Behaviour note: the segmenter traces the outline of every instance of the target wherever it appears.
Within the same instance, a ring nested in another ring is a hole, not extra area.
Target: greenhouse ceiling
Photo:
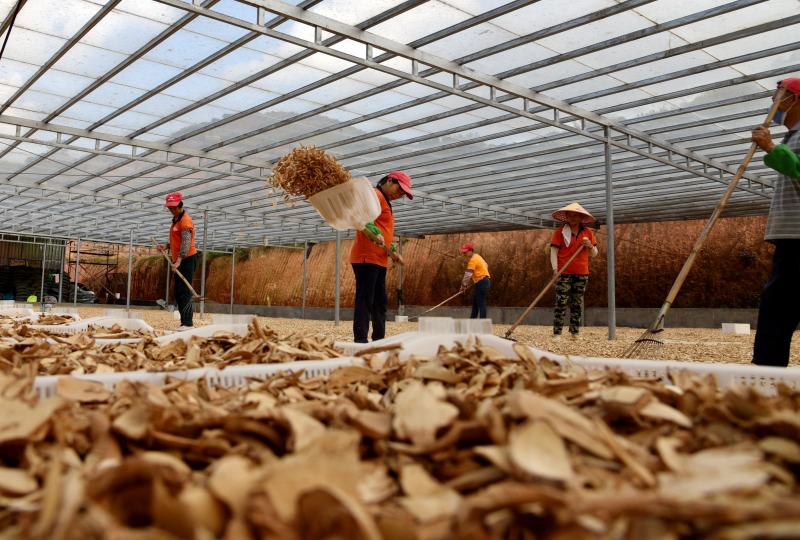
[[[609,164],[615,223],[708,217],[749,147],[749,130],[764,119],[778,79],[800,72],[800,5],[797,0],[515,0],[305,0],[299,3],[269,0],[0,0],[1,38],[10,34],[0,65],[0,231],[147,244],[153,235],[164,236],[169,217],[162,204],[166,193],[181,191],[199,230],[207,220],[209,246],[281,244],[334,239],[335,234],[307,203],[270,190],[265,181],[273,163],[297,144],[316,145],[335,155],[355,175],[376,180],[392,169],[405,169],[414,179],[417,198],[395,204],[397,232],[406,235],[548,227],[553,209],[579,200],[603,222],[607,220],[607,168]],[[726,215],[765,215],[771,196],[771,175],[757,158],[731,199]]]

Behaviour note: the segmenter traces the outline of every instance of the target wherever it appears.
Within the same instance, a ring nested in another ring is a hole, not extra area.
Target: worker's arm
[[[385,240],[380,230],[374,223],[371,222],[366,224],[364,228],[361,232],[372,242],[380,246],[385,246]]]
[[[460,290],[463,291],[467,289],[469,285],[472,280],[473,272],[473,270],[469,269],[467,270],[466,270],[462,279]]]
[[[773,170],[795,179],[800,179],[800,157],[785,144],[781,144],[775,145],[772,139],[772,135],[768,128],[760,126],[752,130],[752,139],[763,151],[767,152],[764,158],[764,163]]]
[[[191,239],[192,233],[191,229],[182,229],[181,232],[181,242],[179,248],[178,256],[176,261],[174,262],[173,266],[177,269],[182,261],[186,257],[191,246]]]
[[[764,162],[768,167],[794,179],[800,179],[800,156],[794,152],[786,144],[778,144],[764,157]]]
[[[557,256],[559,247],[554,246],[550,246],[550,258],[551,268],[555,274],[558,270],[558,258]]]
[[[596,257],[599,253],[597,246],[592,244],[592,242],[589,238],[585,237],[584,237],[582,241],[583,246],[588,249],[591,257]]]

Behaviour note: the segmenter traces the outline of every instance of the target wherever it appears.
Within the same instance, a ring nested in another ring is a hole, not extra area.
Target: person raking
[[[779,144],[774,144],[769,128],[759,127],[752,131],[752,140],[765,152],[764,163],[779,174],[773,183],[774,190],[765,231],[765,240],[775,245],[772,273],[762,293],[758,317],[752,363],[760,365],[788,367],[792,337],[800,320],[800,130],[800,78],[788,78],[777,83],[785,92],[773,121],[790,129]]]
[[[578,203],[572,203],[554,212],[552,218],[565,224],[555,230],[551,239],[550,262],[553,272],[557,273],[578,249],[584,248],[562,273],[555,284],[555,298],[553,334],[556,338],[561,335],[568,306],[570,311],[569,332],[573,338],[578,336],[581,322],[583,298],[589,281],[589,257],[598,256],[597,242],[593,231],[584,225],[594,222],[595,218]]]
[[[169,241],[167,247],[172,263],[171,272],[179,271],[191,284],[196,266],[195,230],[192,220],[184,207],[182,195],[179,191],[166,195],[166,207],[172,215],[172,221],[169,233]],[[175,298],[181,318],[181,325],[179,330],[185,330],[193,327],[193,296],[186,284],[175,275],[174,284]],[[156,247],[162,252],[165,248],[164,244]]]
[[[487,263],[482,256],[475,252],[475,245],[471,241],[461,245],[460,252],[468,261],[466,270],[461,283],[461,291],[465,292],[471,281],[475,286],[473,297],[472,309],[470,317],[472,319],[478,318],[485,319],[487,315],[487,299],[488,293],[491,287],[491,281]]]

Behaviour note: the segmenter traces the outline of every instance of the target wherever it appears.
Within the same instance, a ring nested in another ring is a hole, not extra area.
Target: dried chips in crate
[[[17,421],[0,425],[0,452],[7,466],[0,470],[0,490],[7,509],[0,524],[6,536],[32,538],[351,538],[355,539],[634,538],[791,538],[800,528],[800,444],[800,395],[783,387],[776,396],[764,397],[749,389],[718,390],[713,379],[681,372],[670,385],[613,371],[593,372],[536,358],[525,347],[515,346],[519,358],[508,358],[480,344],[440,350],[434,358],[399,362],[396,356],[367,358],[367,366],[344,367],[325,378],[304,380],[295,372],[231,389],[210,387],[205,381],[171,381],[163,389],[148,384],[123,382],[111,393],[97,383],[66,379],[55,399],[37,401],[30,396],[31,365],[22,365],[0,378],[1,406]]]

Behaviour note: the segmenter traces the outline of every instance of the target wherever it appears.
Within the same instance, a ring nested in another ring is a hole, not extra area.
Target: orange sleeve
[[[474,256],[470,258],[470,259],[467,266],[467,271],[471,271],[475,272],[477,268],[478,264],[478,261],[477,261],[475,256]]]

